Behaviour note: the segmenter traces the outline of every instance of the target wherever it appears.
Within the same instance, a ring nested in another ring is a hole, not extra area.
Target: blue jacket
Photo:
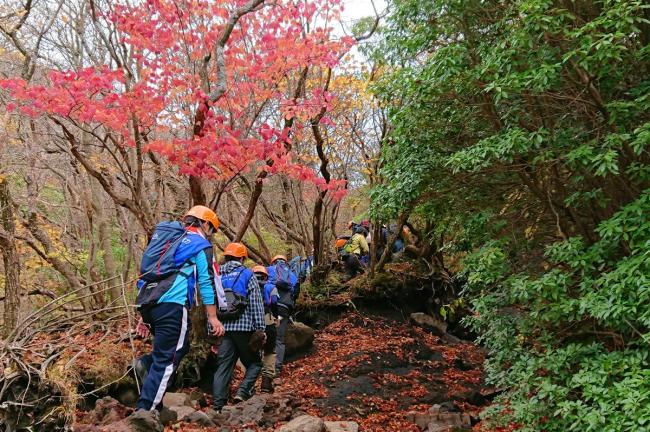
[[[264,330],[266,326],[264,318],[264,305],[261,291],[256,276],[250,271],[251,277],[247,280],[248,305],[239,319],[232,321],[225,321],[223,324],[226,332],[237,331],[249,331]],[[238,269],[242,264],[237,261],[228,261],[221,266],[222,277]]]
[[[213,262],[213,250],[210,246],[198,252],[183,265],[178,273],[158,282],[158,289],[166,290],[156,303],[173,303],[192,306],[195,302],[197,287],[200,292],[202,303],[206,305],[215,305],[214,269]],[[175,257],[186,255],[188,250],[196,247],[195,242],[206,242],[200,234],[189,231],[185,239],[178,247],[175,253]],[[138,284],[140,290],[147,282],[139,279]]]

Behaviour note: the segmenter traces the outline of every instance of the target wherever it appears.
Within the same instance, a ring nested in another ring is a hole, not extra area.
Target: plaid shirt
[[[248,331],[265,330],[264,308],[262,296],[257,279],[254,274],[248,282],[247,288],[248,294],[248,305],[240,318],[236,320],[222,322],[226,331]],[[220,269],[222,274],[226,274],[243,265],[236,261],[227,261]]]

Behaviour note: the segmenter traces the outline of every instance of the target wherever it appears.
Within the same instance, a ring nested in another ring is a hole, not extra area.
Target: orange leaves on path
[[[461,410],[476,414],[479,409],[467,400],[473,392],[477,393],[481,386],[483,354],[476,346],[469,344],[447,346],[437,337],[419,328],[415,328],[408,324],[375,317],[370,318],[355,314],[349,314],[317,333],[315,351],[307,357],[288,364],[282,375],[282,384],[277,388],[278,392],[299,395],[303,400],[302,409],[311,414],[333,420],[353,420],[359,422],[362,431],[418,431],[417,427],[405,420],[407,411],[424,411],[433,404],[451,401]]]

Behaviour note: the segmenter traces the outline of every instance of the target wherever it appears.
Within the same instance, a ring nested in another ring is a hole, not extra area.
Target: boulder
[[[315,330],[305,324],[298,322],[294,322],[293,324],[289,324],[285,336],[285,342],[286,354],[289,355],[304,351],[313,345]]]
[[[441,321],[427,314],[421,312],[417,312],[410,315],[410,319],[412,323],[418,326],[431,330],[440,336],[446,335],[448,326],[446,322]]]
[[[445,432],[455,430],[471,428],[471,419],[470,415],[459,412],[451,412],[446,410],[446,407],[439,405],[433,405],[426,413],[414,412],[407,413],[407,420],[417,425],[421,430],[429,432]]]
[[[292,420],[288,423],[276,430],[279,432],[325,432],[325,425],[323,420],[317,417],[312,416],[308,415],[303,415]]]
[[[223,426],[240,426],[246,424],[255,424],[259,426],[266,427],[271,426],[279,422],[286,421],[290,418],[296,404],[295,399],[274,395],[263,394],[256,395],[247,400],[236,405],[230,405],[223,408],[220,415],[213,420]]]
[[[161,423],[165,426],[175,422],[179,419],[177,412],[174,411],[166,407],[162,407],[164,408],[160,411],[159,418]]]
[[[176,419],[177,421],[181,421],[196,411],[194,408],[186,406],[171,406],[173,407],[168,407],[169,410],[175,412],[176,414]]]
[[[240,425],[252,423],[258,424],[262,419],[264,412],[264,407],[269,399],[269,395],[255,395],[249,399],[238,404],[225,406],[222,410],[222,415],[225,418],[222,424],[233,425]]]
[[[207,407],[208,403],[204,392],[198,389],[193,389],[189,394],[189,396],[193,404],[198,404],[198,406],[203,407]]]
[[[197,424],[204,427],[214,427],[215,423],[204,413],[200,411],[195,411],[183,418],[183,421],[191,423]]]
[[[189,395],[182,393],[166,393],[163,398],[163,406],[169,407],[172,406],[178,407],[179,406],[187,406],[192,407],[193,405]]]
[[[156,411],[147,411],[141,410],[135,412],[123,421],[117,424],[109,425],[110,429],[106,429],[112,431],[145,432],[163,432],[163,426]],[[122,429],[124,423],[131,429]]]
[[[359,427],[358,423],[349,421],[324,421],[326,432],[359,432]]]
[[[116,400],[110,396],[106,396],[96,401],[95,407],[92,411],[85,415],[83,419],[80,419],[81,423],[99,425],[105,425],[117,422],[125,418],[130,410],[123,406]]]

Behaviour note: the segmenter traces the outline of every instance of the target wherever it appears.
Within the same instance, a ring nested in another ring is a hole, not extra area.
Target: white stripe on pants
[[[172,363],[165,368],[165,371],[152,404],[151,411],[155,410],[157,406],[162,400],[166,390],[168,382],[174,370],[174,359],[172,359]],[[187,308],[184,307],[180,333],[178,341],[176,347],[176,352],[182,349],[185,340],[188,324],[188,316]]]

